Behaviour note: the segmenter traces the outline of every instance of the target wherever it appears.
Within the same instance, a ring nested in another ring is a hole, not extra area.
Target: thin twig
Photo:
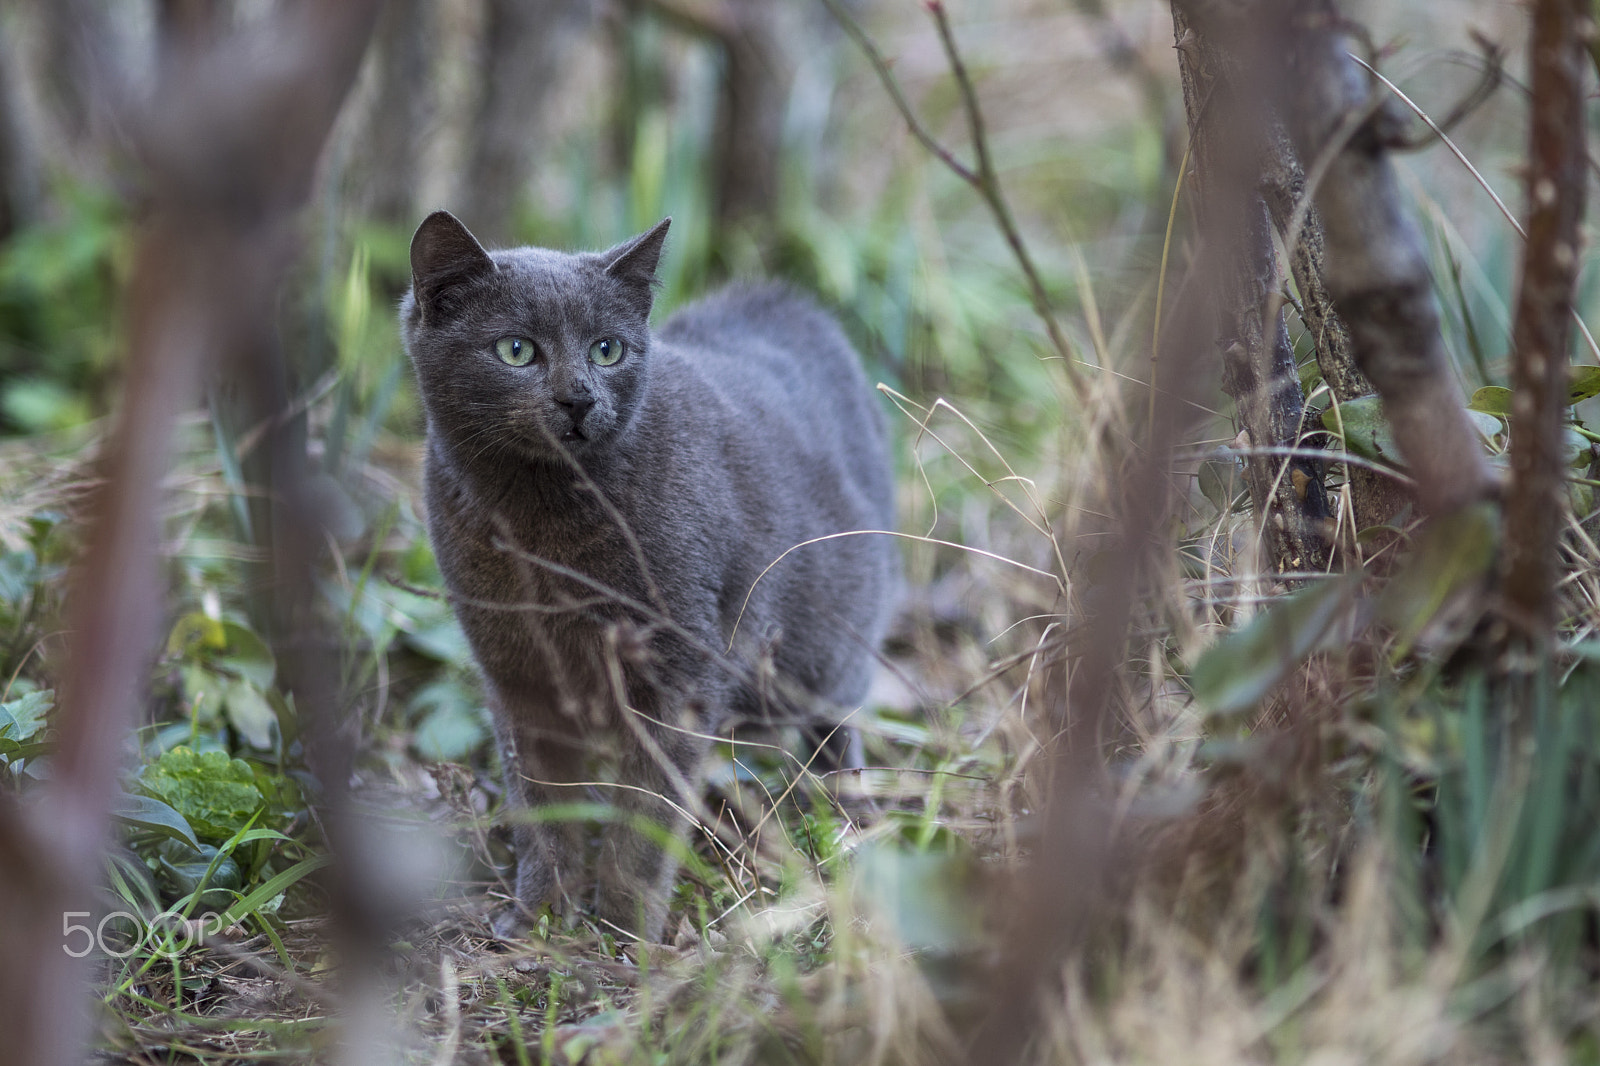
[[[961,58],[943,3],[931,0],[924,4],[933,18],[957,84],[970,129],[977,161],[976,170],[962,162],[923,125],[902,91],[887,60],[852,15],[836,0],[821,0],[853,41],[861,48],[915,138],[948,169],[977,192],[991,212],[1026,281],[1033,310],[1043,324],[1052,347],[1062,359],[1071,386],[1080,400],[1087,399],[1087,385],[1078,371],[1079,358],[1061,330],[1041,276],[1017,226],[998,179],[990,153],[983,115],[972,81]]]
[[[1430,118],[1427,113],[1395,84],[1358,56],[1349,55],[1353,59],[1370,73],[1411,110],[1433,131],[1490,197],[1511,226],[1525,242],[1528,237],[1527,231],[1482,174],[1440,125]],[[1595,359],[1600,363],[1600,345],[1580,315],[1577,306],[1572,306],[1569,312]]]

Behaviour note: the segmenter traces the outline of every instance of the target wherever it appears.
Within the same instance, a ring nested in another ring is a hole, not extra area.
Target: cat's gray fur
[[[675,314],[653,334],[648,321],[667,222],[604,253],[570,254],[530,247],[487,253],[454,217],[439,211],[421,223],[411,245],[413,285],[401,304],[402,331],[427,413],[426,497],[430,532],[441,569],[485,680],[513,804],[525,809],[588,801],[591,792],[570,783],[612,780],[603,797],[623,814],[603,829],[597,870],[585,870],[584,830],[569,820],[516,820],[517,893],[522,905],[565,905],[593,885],[599,917],[647,939],[659,938],[677,863],[637,824],[647,818],[681,840],[688,824],[678,811],[698,801],[708,735],[736,717],[758,718],[777,710],[853,710],[865,696],[898,585],[897,551],[888,536],[851,536],[797,548],[763,576],[768,565],[803,541],[847,531],[893,529],[892,480],[881,414],[855,354],[835,321],[804,298],[778,286],[731,287]],[[535,363],[517,369],[496,358],[496,340],[528,337],[539,349]],[[590,344],[609,336],[624,341],[622,361],[605,368],[589,360]]]

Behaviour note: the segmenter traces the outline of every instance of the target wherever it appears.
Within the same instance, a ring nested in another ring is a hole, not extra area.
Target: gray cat
[[[898,588],[898,553],[889,536],[845,536],[786,551],[805,541],[847,531],[893,529],[892,479],[881,414],[855,354],[837,324],[810,302],[778,286],[733,286],[675,314],[654,334],[649,325],[656,268],[670,220],[606,252],[574,254],[529,247],[488,253],[453,216],[438,211],[422,222],[410,246],[413,286],[400,305],[402,331],[427,414],[426,504],[437,559],[485,680],[515,817],[516,892],[522,905],[566,907],[594,884],[597,914],[617,929],[647,939],[660,938],[677,862],[663,845],[688,834],[686,814],[700,799],[708,737],[732,722],[853,710],[865,695]],[[596,783],[617,816],[603,826],[595,870],[587,871],[583,825],[539,809],[589,801]],[[832,764],[859,764],[858,744],[820,725]]]

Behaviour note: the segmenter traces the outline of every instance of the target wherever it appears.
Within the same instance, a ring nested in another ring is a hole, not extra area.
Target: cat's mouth
[[[589,440],[579,427],[574,426],[561,435],[560,439],[562,442],[585,441]]]

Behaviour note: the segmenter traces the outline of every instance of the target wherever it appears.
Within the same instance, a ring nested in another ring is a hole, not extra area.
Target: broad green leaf
[[[1573,365],[1570,370],[1568,404],[1573,405],[1600,394],[1600,366],[1590,365]]]
[[[1574,365],[1570,370],[1566,405],[1570,407],[1600,394],[1600,366],[1586,365]],[[1512,390],[1501,386],[1485,386],[1475,391],[1469,405],[1469,409],[1503,417],[1511,417]]]
[[[463,761],[488,738],[488,730],[477,698],[456,679],[447,677],[423,686],[411,700],[411,715],[420,717],[412,739],[413,747],[425,758],[443,761]]]
[[[1509,417],[1511,412],[1512,391],[1507,388],[1499,386],[1484,386],[1474,392],[1468,406],[1469,410],[1502,417]]]
[[[273,654],[265,642],[249,628],[233,622],[223,622],[222,627],[226,638],[225,653],[218,658],[219,664],[254,683],[258,689],[267,689],[272,685],[276,670]]]
[[[404,633],[405,644],[414,650],[443,663],[464,663],[470,659],[470,650],[464,632],[452,614],[446,610],[432,621]]]
[[[18,742],[31,740],[40,734],[46,726],[46,715],[53,705],[54,691],[47,689],[34,691],[15,699],[0,704],[0,736]]]
[[[973,872],[965,856],[910,851],[881,842],[861,847],[855,866],[855,893],[868,909],[890,924],[898,940],[909,949],[923,951],[950,951],[970,941],[976,933],[975,916],[967,895]]]
[[[1505,424],[1497,417],[1483,412],[1468,410],[1467,414],[1482,438],[1486,441],[1493,441],[1505,431]]]
[[[221,651],[227,647],[227,638],[223,623],[198,610],[181,616],[171,630],[167,643],[168,654],[188,657],[202,651]]]
[[[1398,633],[1394,656],[1406,655],[1420,633],[1453,595],[1482,580],[1492,567],[1498,544],[1498,508],[1486,502],[1433,520],[1423,529],[1408,560],[1386,587],[1377,604],[1380,617]]]
[[[272,729],[277,721],[277,715],[258,687],[250,680],[240,678],[228,681],[223,697],[228,721],[253,748],[265,751],[274,748]]]
[[[473,707],[458,703],[450,703],[437,706],[425,715],[413,733],[412,743],[419,754],[428,760],[460,762],[465,760],[489,738],[489,732],[477,710]]]
[[[1571,426],[1564,426],[1563,431],[1563,452],[1564,462],[1567,467],[1582,469],[1589,465],[1593,457],[1591,441]]]
[[[1369,459],[1402,465],[1403,461],[1390,425],[1383,414],[1380,398],[1375,395],[1367,395],[1330,407],[1324,416],[1324,424],[1331,428],[1344,439],[1346,450]]]
[[[181,814],[201,838],[226,839],[246,824],[266,803],[249,764],[239,759],[230,759],[225,753],[212,751],[199,753],[180,745],[164,753],[156,762],[148,764],[141,773],[139,783],[145,792],[168,803]]]
[[[1317,648],[1337,620],[1349,616],[1361,578],[1360,574],[1349,574],[1319,582],[1283,598],[1205,650],[1195,665],[1190,678],[1196,697],[1213,716],[1231,715],[1249,710]]]
[[[177,810],[167,803],[147,795],[124,794],[118,797],[111,815],[118,821],[133,828],[148,832],[198,848],[200,844],[188,822]]]
[[[1231,459],[1208,459],[1200,464],[1197,479],[1201,492],[1222,515],[1232,513],[1234,503],[1241,491],[1243,483],[1242,472],[1239,461]]]
[[[202,909],[221,910],[228,906],[243,884],[243,875],[238,863],[229,855],[220,855],[217,846],[205,844],[192,846],[174,841],[166,841],[157,849],[155,857],[157,876],[170,899],[185,898],[199,892],[199,905]]]

